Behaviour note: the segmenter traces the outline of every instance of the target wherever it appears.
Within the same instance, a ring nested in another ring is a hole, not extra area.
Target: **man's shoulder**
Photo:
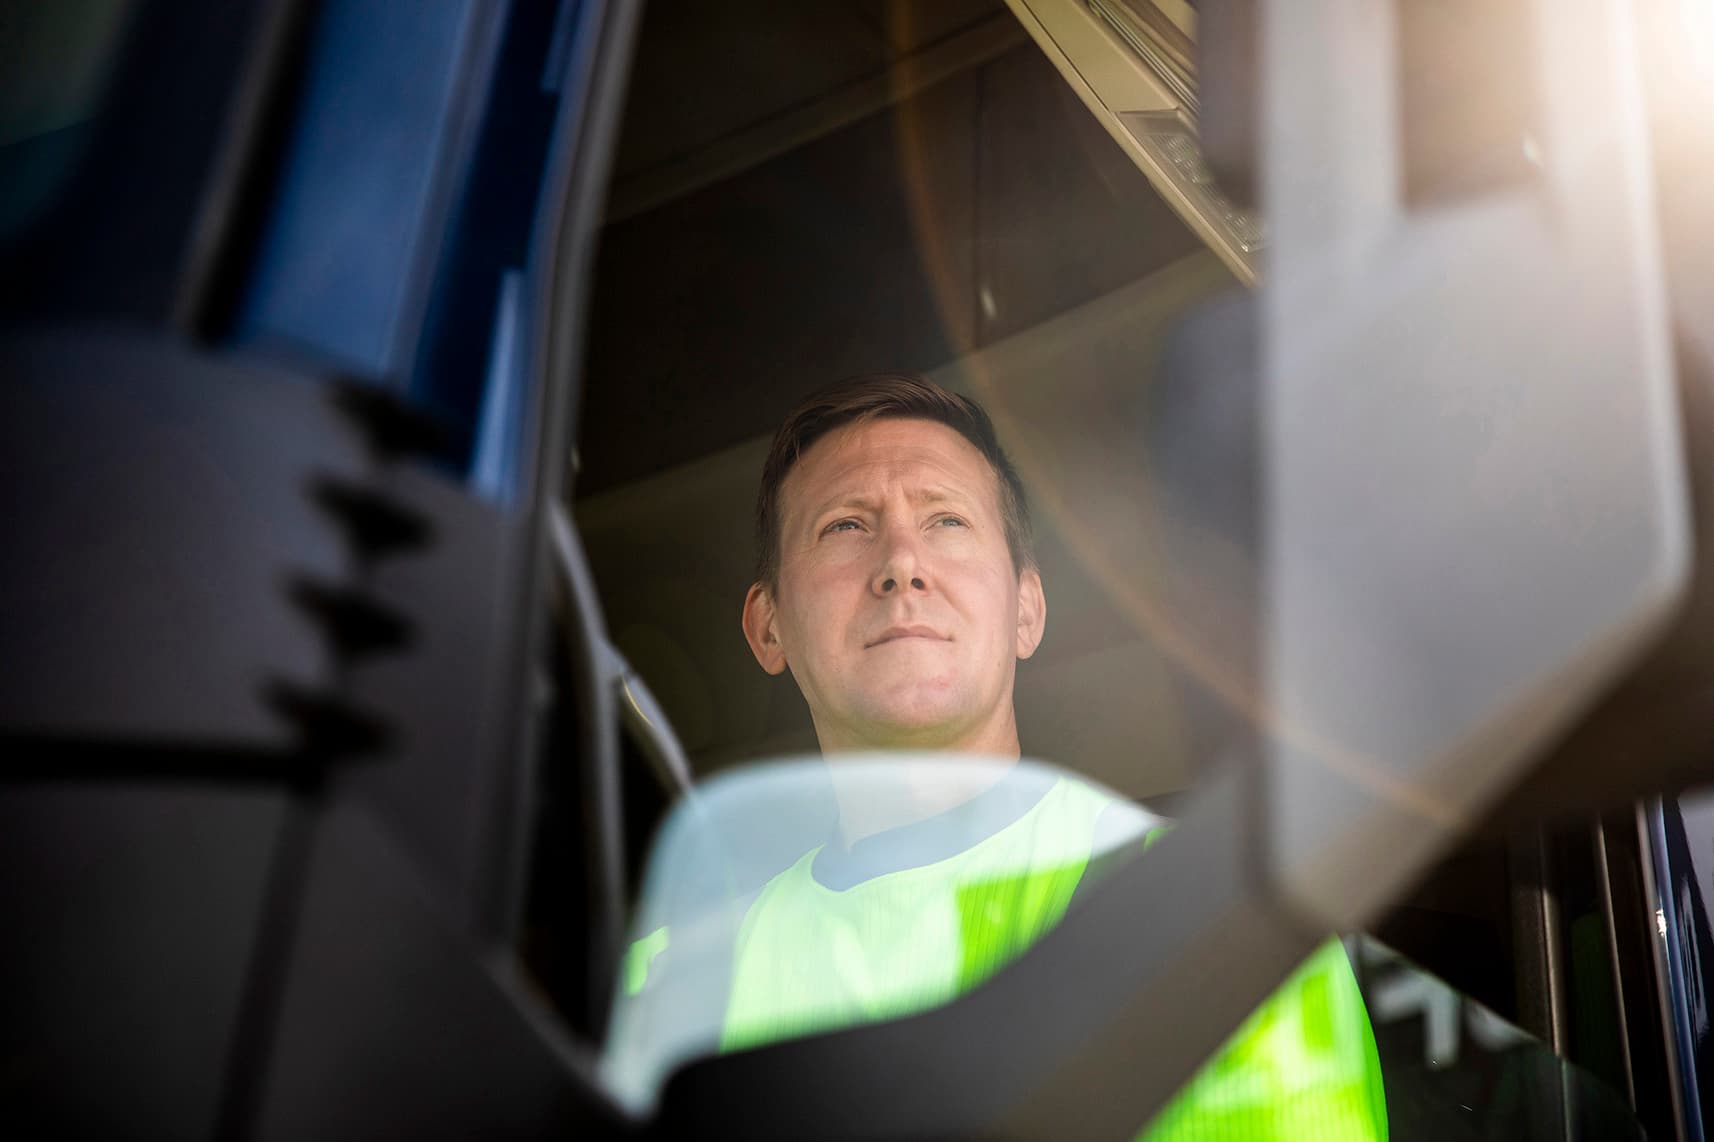
[[[1081,813],[1093,814],[1091,852],[1097,854],[1116,849],[1154,833],[1163,833],[1172,826],[1170,820],[1087,778],[1069,773],[1061,777],[1060,786],[1079,804]]]
[[[826,845],[822,843],[811,848],[795,861],[775,874],[758,887],[741,898],[735,911],[744,918],[741,928],[747,928],[759,911],[781,897],[794,894],[813,879],[813,864]]]

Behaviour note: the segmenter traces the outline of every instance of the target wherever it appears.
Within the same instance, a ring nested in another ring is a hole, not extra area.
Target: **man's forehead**
[[[783,489],[788,510],[812,508],[848,497],[857,498],[895,481],[904,481],[911,498],[926,501],[995,496],[998,477],[984,455],[958,431],[937,421],[901,418],[885,418],[842,427],[813,442],[788,473]]]

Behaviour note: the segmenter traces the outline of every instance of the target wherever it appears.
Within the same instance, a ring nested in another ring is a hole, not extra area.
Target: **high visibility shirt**
[[[1009,962],[1061,919],[1078,890],[1101,838],[1110,839],[1117,819],[1121,836],[1158,838],[1157,819],[1083,782],[1064,776],[989,831],[968,829],[971,806],[961,827],[937,835],[958,838],[955,848],[936,848],[936,829],[914,825],[851,847],[851,853],[883,854],[881,865],[868,867],[838,849],[819,846],[768,882],[748,908],[736,936],[719,1042],[722,1051],[912,1014],[952,1000]],[[1373,1033],[1344,947],[1334,939],[1319,949],[1266,1000],[1140,1134],[1153,1142],[1205,1139],[1307,1139],[1364,1142],[1388,1137],[1384,1095]],[[633,946],[626,968],[626,992],[642,991],[653,959],[670,944],[670,932],[661,928]],[[978,798],[990,808],[1008,792],[1002,788]]]
[[[736,1049],[817,1031],[909,1015],[951,1000],[988,977],[1060,920],[1072,900],[1092,854],[1098,822],[1115,800],[1078,780],[1061,779],[1028,811],[998,832],[945,859],[876,876],[837,890],[815,876],[818,848],[767,884],[746,915],[739,937],[721,1049]],[[1322,946],[1253,1014],[1140,1136],[1153,1140],[1264,1139],[1372,1140],[1387,1137],[1384,1095],[1373,1035],[1350,963],[1336,939]]]

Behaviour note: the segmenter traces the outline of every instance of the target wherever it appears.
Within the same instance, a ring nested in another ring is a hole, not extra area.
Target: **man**
[[[1123,842],[1158,836],[1152,816],[1084,782],[1022,767],[1013,700],[1016,662],[1033,654],[1046,632],[1047,598],[1032,552],[1025,492],[980,406],[917,377],[877,375],[843,382],[812,395],[785,419],[765,463],[757,509],[758,573],[743,606],[743,633],[760,666],[772,675],[789,671],[807,705],[840,802],[838,837],[806,853],[744,904],[738,930],[718,937],[731,952],[680,1002],[705,1005],[715,990],[719,1047],[727,1050],[912,1012],[950,1000],[1002,967],[1062,917],[1096,857]],[[1372,1037],[1343,949],[1330,942],[1275,994],[1151,1125],[1146,1137],[1384,1138],[1387,1130]],[[650,958],[672,942],[664,928],[639,943],[626,990],[639,996],[649,989]],[[880,751],[937,755],[938,759],[849,767],[840,756]],[[634,1046],[640,1021],[622,1005],[615,1029]]]

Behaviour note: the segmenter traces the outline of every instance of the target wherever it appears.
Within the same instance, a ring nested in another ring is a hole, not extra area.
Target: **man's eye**
[[[934,521],[935,526],[967,527],[969,525],[965,521],[958,517],[952,516],[945,516]]]
[[[836,521],[829,525],[824,529],[824,533],[831,533],[839,531],[848,531],[857,530],[860,525],[856,520],[850,519],[842,519]]]

